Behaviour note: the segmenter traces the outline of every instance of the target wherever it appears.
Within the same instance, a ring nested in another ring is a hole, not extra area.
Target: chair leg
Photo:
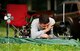
[[[17,34],[17,30],[14,30],[14,37],[18,37]]]

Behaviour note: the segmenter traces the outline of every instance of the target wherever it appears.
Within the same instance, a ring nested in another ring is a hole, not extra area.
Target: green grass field
[[[2,23],[0,23],[0,37],[6,37],[6,33],[7,35],[6,30],[6,22],[2,21]],[[14,37],[14,31],[10,25],[9,30],[9,37]]]
[[[38,44],[24,43],[20,43],[22,44],[16,43],[0,43],[0,51],[80,51],[80,46],[73,46],[67,45],[53,44]],[[3,25],[3,23],[0,24],[0,37],[6,37],[6,32],[5,21]],[[9,37],[14,37],[14,33],[13,29],[9,28]]]
[[[55,45],[43,44],[25,44],[27,43],[23,44],[9,44],[5,43],[7,44],[0,44],[0,51],[80,51],[80,47],[71,46],[61,45],[57,45],[59,44]]]

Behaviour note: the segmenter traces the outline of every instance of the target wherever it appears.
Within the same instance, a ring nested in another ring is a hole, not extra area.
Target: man
[[[48,34],[47,32],[51,32],[50,31],[53,27],[55,23],[55,20],[53,18],[49,17],[47,16],[49,15],[44,14],[40,16],[40,17],[33,20],[31,26],[31,38],[35,39],[36,38],[50,38],[57,37],[53,34],[51,37],[50,33]],[[54,36],[53,37],[53,35],[54,35]]]

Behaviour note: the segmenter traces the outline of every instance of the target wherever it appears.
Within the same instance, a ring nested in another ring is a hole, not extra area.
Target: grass
[[[0,37],[6,37],[6,28],[7,27],[4,26],[0,27]],[[14,33],[13,29],[9,28],[9,37],[13,37]]]
[[[56,45],[52,44],[53,45],[47,44],[37,44],[23,43],[22,44],[16,43],[0,43],[0,51],[80,51],[80,47],[72,46],[67,45],[63,45],[55,44]],[[0,24],[0,37],[6,37],[6,29],[5,22],[4,22]],[[9,37],[13,37],[14,36],[14,32],[13,29],[9,28]],[[78,39],[78,41],[79,41],[79,40]]]
[[[0,44],[0,51],[80,51],[80,47],[71,46],[61,45],[57,45],[59,44],[55,45],[43,44],[28,44],[24,43],[26,44],[22,43],[24,44]]]
[[[7,30],[6,27],[6,22],[2,21],[2,23],[0,23],[0,37],[6,37],[6,33],[7,35],[6,30]],[[10,25],[9,27],[9,37],[14,37],[14,31],[11,27]]]

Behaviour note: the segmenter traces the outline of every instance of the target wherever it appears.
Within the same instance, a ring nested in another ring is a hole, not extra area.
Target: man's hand
[[[54,27],[52,25],[48,25],[50,26],[45,27],[44,32],[46,33],[47,32],[52,28]]]
[[[39,38],[49,38],[49,35],[45,34],[43,34],[39,36],[41,37]]]

